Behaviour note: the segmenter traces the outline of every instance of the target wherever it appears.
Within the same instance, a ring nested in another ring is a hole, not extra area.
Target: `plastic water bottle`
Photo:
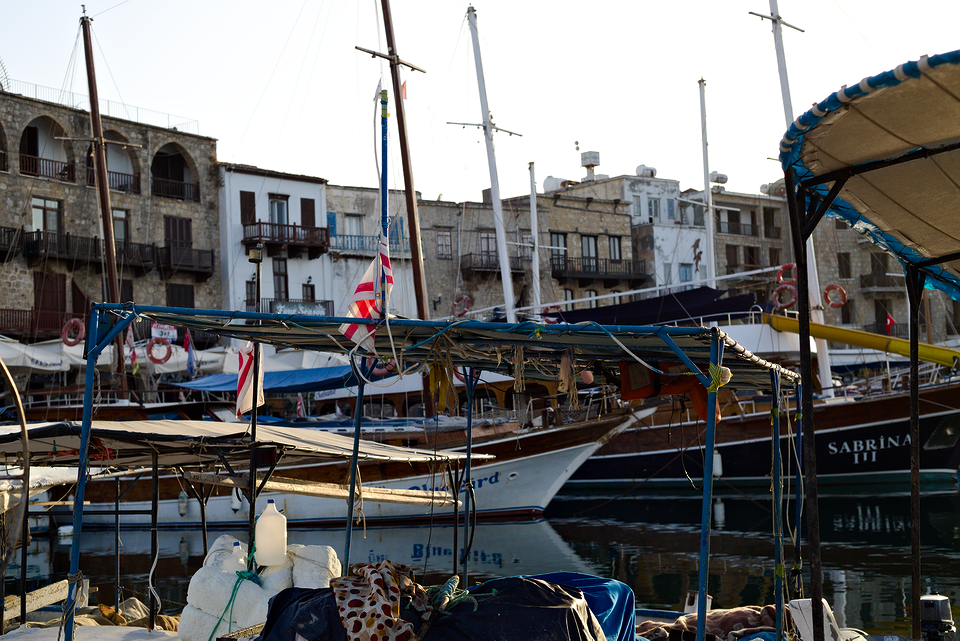
[[[257,564],[261,566],[281,565],[287,561],[286,552],[287,535],[286,530],[286,519],[277,509],[273,499],[269,499],[266,507],[259,517],[256,524],[255,535],[256,546],[255,557]]]
[[[238,571],[247,571],[246,556],[239,541],[235,541],[233,544],[232,554],[222,562],[222,569],[227,572],[232,574]]]

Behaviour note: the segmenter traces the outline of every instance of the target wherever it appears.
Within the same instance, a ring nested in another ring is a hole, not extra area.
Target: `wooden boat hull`
[[[908,484],[910,475],[909,398],[907,393],[893,393],[873,397],[838,399],[815,407],[818,486],[880,486]],[[570,478],[568,489],[580,490],[594,488],[694,489],[700,487],[703,471],[704,422],[700,421],[656,426],[641,424],[627,430],[598,451]],[[771,420],[768,412],[749,415],[723,417],[716,434],[715,485],[768,487],[771,474]],[[926,483],[955,484],[960,460],[960,384],[927,387],[921,391],[920,433],[921,437],[921,480]],[[796,464],[789,465],[792,440],[785,421],[781,420],[780,442],[783,455],[785,475],[795,475]]]
[[[637,421],[631,414],[618,414],[595,420],[544,429],[516,430],[474,445],[474,453],[495,455],[495,460],[475,461],[472,467],[477,514],[482,517],[526,517],[539,515],[575,470],[602,445]],[[397,463],[360,464],[360,478],[365,485],[393,489],[449,489],[448,474],[425,464]],[[258,497],[256,513],[261,511],[270,497],[282,507],[290,527],[342,524],[347,516],[345,500],[265,492]],[[200,505],[195,499],[187,500],[183,516],[178,498],[185,485],[175,474],[160,477],[159,524],[164,527],[199,527],[201,523]],[[454,507],[365,502],[361,508],[367,522],[425,522],[452,518]],[[248,522],[250,508],[245,500],[237,500],[229,488],[215,487],[206,509],[207,526],[214,528],[244,528]],[[114,516],[93,512],[113,507],[117,485],[113,479],[88,481],[85,498],[92,503],[84,512],[84,526],[114,527]],[[278,467],[274,476],[322,482],[345,483],[348,467],[342,461],[306,465]],[[121,509],[149,511],[152,485],[142,479],[127,490],[128,481],[121,482],[121,491],[125,492]],[[152,521],[150,514],[131,514],[120,517],[124,527],[144,527]]]

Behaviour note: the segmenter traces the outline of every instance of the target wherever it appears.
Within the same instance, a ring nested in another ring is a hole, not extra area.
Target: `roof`
[[[221,461],[217,449],[231,462],[248,463],[250,454],[250,439],[244,437],[249,425],[245,423],[225,423],[210,421],[153,420],[149,421],[91,421],[90,461],[93,466],[152,466],[152,451],[157,450],[161,466],[192,466]],[[288,428],[261,424],[257,426],[257,446],[275,445],[283,451],[285,461],[301,458],[320,459],[349,459],[352,453],[353,438],[306,428]],[[72,422],[27,424],[32,465],[78,466],[81,424]],[[412,462],[461,458],[466,456],[449,452],[438,453],[407,447],[398,447],[362,440],[360,444],[359,460]],[[18,458],[22,449],[19,425],[0,426],[0,453],[10,461]]]
[[[565,324],[544,324],[529,321],[515,324],[494,323],[463,319],[453,322],[424,321],[394,318],[389,322],[304,315],[287,315],[211,310],[192,310],[134,305],[99,304],[93,308],[110,321],[114,314],[135,315],[159,322],[210,332],[222,337],[256,341],[279,346],[347,353],[355,346],[338,332],[342,323],[378,325],[375,342],[377,354],[397,359],[398,366],[409,374],[424,364],[438,362],[448,365],[501,373],[524,379],[556,380],[565,354],[576,371],[591,369],[618,372],[620,363],[640,360],[651,365],[682,362],[679,351],[704,373],[708,371],[712,339],[722,344],[722,365],[731,369],[730,388],[770,390],[770,369],[780,372],[783,387],[792,387],[798,375],[756,356],[718,329],[701,327],[623,326],[604,327],[595,323]]]
[[[960,199],[960,50],[910,62],[838,90],[798,118],[782,139],[780,159],[785,172],[793,175],[802,187],[826,197],[832,185],[842,185],[828,215],[846,220],[852,228],[906,264],[918,266],[927,276],[927,283],[960,301],[960,218],[956,214],[956,204]]]
[[[276,178],[308,183],[323,184],[327,184],[329,180],[319,177],[296,174],[261,168],[251,165],[238,164],[222,162],[218,164],[226,171],[265,177],[272,178]]]

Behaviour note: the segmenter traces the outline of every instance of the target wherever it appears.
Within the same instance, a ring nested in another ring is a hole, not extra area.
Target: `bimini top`
[[[148,421],[91,421],[90,461],[93,466],[112,467],[151,466],[153,452],[157,451],[160,465],[166,467],[178,466],[192,467],[221,462],[224,458],[245,468],[250,456],[250,438],[246,436],[247,424],[206,421],[152,420]],[[262,424],[257,427],[257,446],[276,446],[283,454],[284,461],[304,459],[350,460],[353,446],[353,438],[305,428],[286,428]],[[78,466],[82,424],[70,422],[28,424],[31,465]],[[413,448],[393,446],[369,441],[360,441],[359,460],[412,462],[435,461],[464,458],[463,454],[445,451],[436,453]],[[19,425],[0,426],[0,454],[6,464],[17,465],[22,449]]]
[[[729,388],[771,390],[770,369],[780,373],[782,387],[791,388],[799,376],[754,355],[715,327],[601,326],[595,323],[569,324],[546,324],[531,322],[512,324],[461,320],[449,323],[392,318],[389,323],[330,317],[148,307],[131,304],[120,305],[100,304],[93,308],[100,311],[101,325],[112,324],[111,316],[134,314],[151,320],[205,331],[221,336],[293,348],[350,353],[355,345],[337,331],[342,322],[376,325],[375,349],[382,359],[395,359],[395,368],[408,373],[418,365],[438,363],[445,367],[470,367],[489,372],[500,372],[521,379],[558,380],[564,367],[574,374],[590,368],[597,376],[619,381],[619,363],[643,361],[653,370],[688,359],[698,369],[697,373],[709,376],[711,340],[721,345],[722,366],[731,369]]]
[[[960,300],[960,117],[960,50],[910,62],[837,91],[798,118],[782,139],[780,159],[784,170],[802,190],[825,196],[833,185],[843,185],[828,215],[837,217],[906,264],[913,264],[927,274],[927,283]]]

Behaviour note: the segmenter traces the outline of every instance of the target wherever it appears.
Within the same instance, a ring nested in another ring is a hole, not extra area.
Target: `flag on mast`
[[[389,298],[394,282],[386,239],[381,235],[379,239],[379,250],[377,255],[368,267],[356,289],[353,300],[345,317],[354,318],[369,319],[373,318],[382,319],[388,307]],[[375,333],[373,325],[345,324],[340,325],[339,332],[370,353],[376,354],[374,341]]]
[[[132,369],[132,373],[136,375],[139,368],[139,364],[134,342],[132,325],[129,326],[126,334],[125,343],[130,352],[130,358]]]
[[[299,418],[305,418],[306,416],[305,408],[302,393],[297,393],[296,416]]]
[[[243,414],[252,410],[253,406],[253,359],[254,351],[252,342],[248,341],[239,351],[239,367],[236,414],[238,418]],[[257,383],[257,407],[264,405],[263,379],[264,373],[261,365]],[[256,345],[261,358],[262,365],[262,345]]]
[[[891,314],[888,311],[886,322],[886,331],[888,335],[890,335],[894,324],[896,323]]]

